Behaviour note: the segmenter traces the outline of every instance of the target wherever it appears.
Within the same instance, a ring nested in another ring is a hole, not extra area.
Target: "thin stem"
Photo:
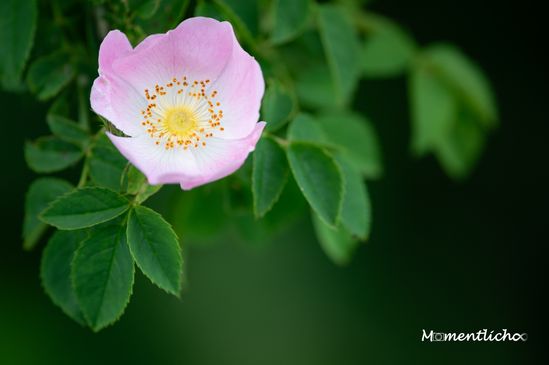
[[[77,185],[77,188],[83,187],[86,184],[89,173],[89,166],[87,160],[87,158],[84,162],[82,172],[79,181]]]

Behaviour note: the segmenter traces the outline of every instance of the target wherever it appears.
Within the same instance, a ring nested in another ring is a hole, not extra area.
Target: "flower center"
[[[194,130],[196,130],[198,126],[197,118],[193,111],[189,107],[185,106],[179,106],[168,109],[165,113],[164,119],[163,121],[167,132],[176,137],[186,138],[190,136]]]
[[[154,85],[154,92],[144,88],[144,95],[147,101],[147,108],[140,111],[144,119],[141,123],[150,137],[154,140],[156,145],[162,145],[167,149],[179,148],[184,149],[206,147],[206,139],[213,137],[214,133],[223,132],[225,128],[220,125],[223,115],[220,102],[214,100],[217,96],[217,90],[210,90],[210,80],[194,81],[189,81],[185,75],[182,79],[172,78],[172,80],[164,85]]]

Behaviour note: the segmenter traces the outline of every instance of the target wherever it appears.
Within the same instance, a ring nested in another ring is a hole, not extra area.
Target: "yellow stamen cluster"
[[[205,139],[213,137],[215,132],[224,131],[221,121],[223,117],[223,111],[220,107],[221,103],[214,100],[218,94],[217,90],[209,90],[210,80],[189,80],[184,75],[181,80],[174,77],[164,85],[154,85],[154,90],[144,89],[144,94],[147,101],[147,108],[141,112],[144,119],[141,123],[150,137],[154,139],[156,145],[163,145],[167,150],[179,147],[183,149],[205,147],[206,143]]]

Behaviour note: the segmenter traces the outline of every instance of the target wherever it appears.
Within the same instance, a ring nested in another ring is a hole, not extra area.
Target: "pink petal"
[[[223,71],[230,57],[233,46],[233,33],[231,24],[208,18],[197,17],[185,20],[177,28],[163,35],[154,35],[145,41],[144,45],[139,44],[131,54],[115,61],[113,65],[113,72],[133,86],[140,93],[147,88],[151,89],[157,84],[162,85],[175,77],[180,78],[187,76],[197,80],[214,79]]]
[[[92,88],[90,98],[91,108],[97,113],[112,123],[117,128],[129,136],[136,136],[145,132],[140,126],[139,122],[142,118],[140,111],[146,108],[146,100],[119,78],[111,75],[103,75],[95,79]]]
[[[120,137],[107,133],[107,135],[120,152],[136,167],[146,176],[151,185],[163,184],[178,183],[187,176],[196,176],[199,172],[194,156],[190,150],[174,149],[166,150],[161,146],[156,145],[154,140],[145,134],[131,138]]]
[[[193,150],[197,165],[201,173],[196,176],[188,176],[179,182],[183,190],[189,190],[197,186],[201,185],[226,177],[234,172],[242,166],[250,152],[254,150],[257,142],[265,126],[265,122],[255,123],[255,127],[248,136],[241,139],[229,140],[214,138],[207,141],[206,147]]]
[[[107,72],[111,70],[111,66],[115,60],[128,55],[132,51],[132,47],[125,34],[116,29],[108,33],[101,44],[99,52],[99,73]]]
[[[217,99],[221,102],[221,108],[224,114],[223,123],[225,130],[221,137],[229,139],[241,138],[250,134],[258,120],[259,116],[259,111],[265,87],[263,76],[259,65],[257,61],[245,51],[242,49],[233,33],[233,42],[234,44],[231,56],[226,68],[218,79],[214,83],[211,88],[219,92]]]

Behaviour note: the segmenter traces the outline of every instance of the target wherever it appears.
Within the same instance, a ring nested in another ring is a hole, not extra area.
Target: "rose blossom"
[[[146,175],[150,184],[179,183],[183,189],[189,189],[224,177],[232,173],[242,165],[249,153],[253,151],[264,127],[264,122],[258,122],[260,104],[264,91],[264,82],[261,70],[256,60],[241,48],[229,23],[201,17],[186,19],[175,29],[163,34],[150,35],[133,49],[124,33],[117,30],[109,32],[101,44],[99,55],[99,76],[94,82],[91,92],[91,106],[94,111],[108,120],[128,137],[119,137],[107,132],[108,137],[124,156]]]

